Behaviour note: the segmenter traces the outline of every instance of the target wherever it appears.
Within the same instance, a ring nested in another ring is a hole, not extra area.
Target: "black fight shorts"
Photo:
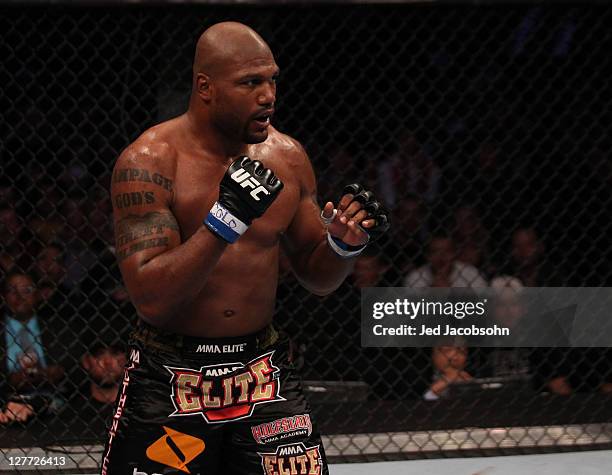
[[[304,397],[299,379],[289,357],[289,341],[270,326],[256,334],[243,337],[212,339],[181,336],[162,332],[146,324],[141,324],[132,336],[130,355],[118,396],[102,461],[102,475],[145,475],[165,474],[218,475],[311,475],[328,474],[323,445],[311,419],[309,406]]]

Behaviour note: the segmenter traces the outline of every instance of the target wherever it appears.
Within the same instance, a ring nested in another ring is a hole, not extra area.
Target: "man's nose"
[[[258,105],[267,105],[271,106],[275,103],[276,89],[276,85],[271,82],[263,82],[258,99]]]

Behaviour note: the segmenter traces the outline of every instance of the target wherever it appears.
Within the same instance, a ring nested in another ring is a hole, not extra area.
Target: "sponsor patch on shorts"
[[[171,399],[176,410],[169,417],[194,415],[199,414],[209,423],[221,423],[250,417],[257,405],[286,400],[280,394],[279,368],[273,364],[273,351],[256,358],[245,364],[239,362],[205,366],[198,370],[165,366],[172,376],[171,380],[172,390]]]
[[[307,437],[311,435],[312,431],[312,424],[309,414],[302,414],[283,418],[251,427],[252,434],[255,441],[259,444],[264,444],[281,440],[293,437]]]
[[[294,474],[298,474],[319,475],[322,470],[322,461],[319,445],[308,447],[301,443],[283,445],[278,447],[275,452],[269,453],[258,453],[261,458],[263,472],[265,475]]]
[[[169,427],[163,426],[163,430],[167,433],[161,437],[150,445],[146,450],[146,456],[151,460],[176,469],[186,473],[191,473],[187,465],[205,450],[205,444],[202,439],[174,430]]]

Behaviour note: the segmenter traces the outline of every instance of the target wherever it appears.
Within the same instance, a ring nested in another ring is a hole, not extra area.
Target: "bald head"
[[[203,32],[197,43],[193,67],[193,74],[204,73],[211,76],[223,72],[226,68],[243,63],[253,58],[266,57],[273,57],[270,49],[264,40],[251,28],[238,22],[222,22],[214,25]]]
[[[197,43],[193,67],[193,85],[188,112],[195,122],[200,124],[202,130],[207,129],[213,134],[218,134],[224,142],[232,144],[231,148],[236,150],[243,145],[263,142],[268,136],[269,117],[263,117],[266,113],[271,114],[276,100],[276,81],[279,69],[267,44],[255,31],[245,25],[234,22],[224,22],[213,25],[202,34]]]

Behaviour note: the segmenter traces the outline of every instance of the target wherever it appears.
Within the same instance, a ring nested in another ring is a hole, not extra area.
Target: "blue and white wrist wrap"
[[[361,246],[351,246],[345,243],[341,240],[332,236],[328,231],[327,236],[328,243],[332,250],[341,257],[345,258],[349,258],[358,256],[366,247],[367,243]]]
[[[249,226],[236,217],[228,210],[218,202],[215,202],[208,214],[203,224],[220,237],[229,243],[233,243],[247,230]]]

